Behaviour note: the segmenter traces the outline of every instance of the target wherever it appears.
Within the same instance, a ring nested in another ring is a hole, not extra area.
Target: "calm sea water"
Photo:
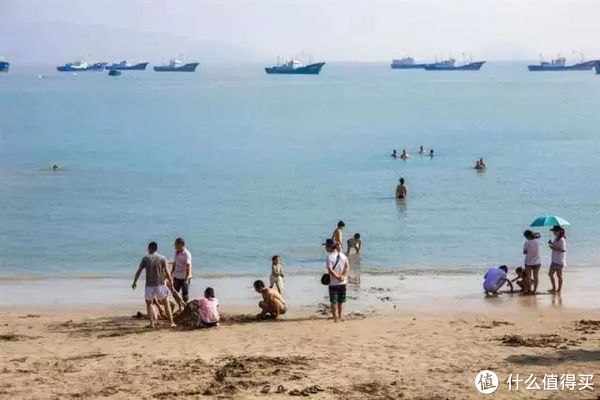
[[[51,67],[12,67],[11,73],[0,75],[0,276],[131,276],[149,240],[157,240],[163,253],[171,258],[173,238],[183,235],[193,255],[196,274],[267,273],[271,255],[280,254],[289,273],[319,269],[323,253],[320,244],[332,232],[339,218],[346,222],[345,238],[359,231],[364,241],[363,268],[381,270],[481,268],[498,263],[521,264],[522,232],[538,214],[557,214],[570,221],[568,259],[572,266],[593,266],[599,255],[597,226],[600,215],[600,79],[593,72],[529,73],[523,63],[489,63],[479,72],[392,71],[386,64],[327,64],[319,76],[267,76],[258,65],[233,67],[201,66],[196,73],[125,72],[115,79],[103,73],[60,74]],[[398,178],[404,176],[411,192],[405,204],[397,204],[393,197]],[[388,156],[393,148],[414,153],[410,162],[393,160]],[[488,164],[488,171],[479,175],[470,167],[482,155]],[[435,148],[435,159],[415,154],[419,145]],[[53,163],[61,166],[60,172],[51,172]]]

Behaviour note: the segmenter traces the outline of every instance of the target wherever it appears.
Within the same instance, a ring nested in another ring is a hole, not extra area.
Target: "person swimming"
[[[409,158],[410,158],[410,154],[404,149],[402,152],[401,156],[400,157],[401,159],[406,160]]]
[[[419,148],[419,149],[418,153],[420,154],[424,154],[426,153],[424,147],[421,145]]]
[[[432,159],[434,156],[434,150],[432,149],[430,149],[429,154],[429,155]]]
[[[399,180],[399,184],[396,189],[396,199],[404,199],[406,198],[408,189],[404,178],[400,178]]]
[[[486,165],[483,159],[484,158],[480,158],[480,159],[476,161],[476,163],[474,167],[474,169],[481,171],[481,170],[485,170],[487,166]]]
[[[391,155],[391,157],[396,159],[398,156],[397,151],[398,150],[394,149]]]
[[[57,171],[59,170],[59,166],[57,165],[53,165],[52,170],[56,172]]]

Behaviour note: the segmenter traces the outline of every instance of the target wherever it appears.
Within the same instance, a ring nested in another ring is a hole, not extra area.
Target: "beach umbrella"
[[[564,219],[558,216],[550,215],[546,215],[536,218],[530,225],[530,227],[538,227],[551,226],[558,225],[562,227],[570,225],[570,223]]]

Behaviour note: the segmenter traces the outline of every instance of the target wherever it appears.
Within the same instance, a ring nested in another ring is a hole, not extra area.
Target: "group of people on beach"
[[[391,156],[392,158],[397,159],[399,158],[403,160],[407,160],[412,156],[405,150],[407,149],[403,149],[401,154],[399,156],[396,149],[393,149]],[[428,151],[421,145],[419,148],[418,153],[420,155],[427,155],[432,158],[433,158],[435,154],[433,148]]]
[[[523,233],[526,240],[523,247],[524,261],[524,266],[515,269],[516,277],[511,280],[507,277],[508,269],[505,265],[498,267],[493,267],[488,270],[484,277],[483,289],[487,295],[496,295],[502,286],[506,284],[510,287],[510,292],[514,291],[512,283],[515,282],[520,288],[520,292],[525,295],[536,295],[539,282],[539,273],[541,266],[540,250],[541,246],[540,239],[541,235],[537,232],[527,230]],[[553,293],[560,294],[563,286],[563,270],[566,265],[566,234],[564,228],[558,225],[554,225],[551,230],[555,238],[548,241],[548,245],[551,252],[551,261],[548,273],[552,287],[548,292]]]
[[[192,255],[186,247],[183,237],[174,240],[174,255],[172,263],[158,252],[157,242],[148,243],[147,254],[142,258],[134,277],[132,288],[136,289],[142,270],[146,275],[144,297],[150,326],[154,327],[159,318],[167,319],[172,327],[176,326],[173,316],[174,311],[168,298],[169,292],[175,301],[179,312],[183,311],[189,302],[189,289],[192,278]],[[362,245],[359,232],[347,241],[347,251],[344,253],[343,238],[344,221],[339,221],[331,237],[323,244],[327,253],[326,260],[327,282],[321,282],[328,285],[331,310],[335,322],[343,319],[343,305],[346,301],[346,286],[350,268],[348,257],[352,249],[359,255]],[[275,319],[287,311],[286,304],[283,295],[284,285],[283,281],[284,275],[280,255],[273,255],[271,261],[271,271],[268,288],[262,280],[253,281],[253,289],[263,297],[258,305],[261,310],[257,317],[263,319]],[[213,288],[207,287],[202,298],[194,301],[198,312],[197,327],[213,327],[218,325],[220,318],[218,309],[219,303]]]

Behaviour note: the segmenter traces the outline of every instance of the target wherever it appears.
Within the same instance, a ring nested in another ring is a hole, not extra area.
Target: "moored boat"
[[[424,69],[427,64],[423,63],[415,63],[415,62],[414,58],[410,57],[404,57],[406,58],[399,59],[395,59],[392,61],[391,68],[394,69]]]
[[[57,66],[57,70],[63,72],[69,72],[90,71],[103,71],[106,67],[107,63],[103,62],[95,63],[90,65],[85,62],[76,61],[71,63],[67,63],[61,66]]]
[[[594,66],[596,73],[596,74],[600,74],[600,61],[596,61],[594,62]]]
[[[149,62],[145,62],[133,64],[129,63],[125,60],[123,60],[123,61],[109,65],[106,66],[106,69],[113,70],[145,70]]]
[[[306,65],[301,62],[297,60],[290,60],[288,62],[265,68],[265,72],[268,74],[293,74],[314,75],[318,75],[320,71],[325,64],[325,62],[314,63]]]
[[[479,71],[485,62],[486,61],[468,62],[461,64],[456,64],[456,60],[452,58],[439,62],[425,65],[424,69],[428,71]]]
[[[595,61],[582,61],[578,63],[570,65],[566,65],[566,58],[560,56],[548,62],[543,60],[538,64],[532,65],[528,65],[528,70],[531,71],[583,71],[590,70],[594,67]]]
[[[108,73],[109,76],[119,76],[123,73],[119,70],[113,69],[110,69]]]
[[[187,63],[185,64],[177,60],[170,60],[169,64],[166,65],[156,66],[153,67],[154,71],[161,72],[194,72],[199,64],[200,63]]]

